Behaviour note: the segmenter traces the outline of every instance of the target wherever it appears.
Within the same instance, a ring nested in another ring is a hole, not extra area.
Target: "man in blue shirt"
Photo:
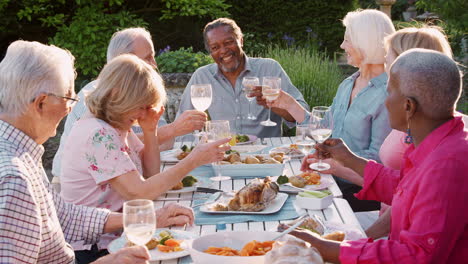
[[[252,58],[247,56],[242,49],[243,43],[243,38],[241,30],[233,20],[226,18],[220,18],[207,24],[204,29],[204,36],[205,46],[216,63],[201,67],[194,73],[182,96],[177,116],[178,118],[184,111],[194,109],[191,102],[190,87],[194,84],[211,84],[213,91],[213,100],[207,111],[213,120],[229,120],[232,131],[241,134],[249,134],[261,137],[281,137],[281,124],[283,119],[290,128],[295,125],[296,120],[285,109],[272,108],[271,120],[277,122],[278,126],[270,127],[260,125],[261,121],[267,120],[269,110],[258,89],[256,93],[258,106],[251,107],[252,114],[258,118],[254,120],[247,119],[249,101],[246,98],[243,92],[242,81],[243,77],[257,77],[261,80],[265,76],[281,77],[281,88],[296,99],[301,105],[308,109],[308,106],[299,90],[292,83],[288,76],[279,63],[272,59],[262,58]]]

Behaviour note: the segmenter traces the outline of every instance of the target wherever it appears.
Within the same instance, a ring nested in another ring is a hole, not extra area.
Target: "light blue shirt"
[[[380,162],[379,153],[380,146],[391,130],[388,118],[388,113],[384,103],[387,95],[386,86],[387,88],[387,75],[384,73],[370,80],[367,86],[360,91],[352,101],[351,105],[349,105],[351,94],[354,84],[360,73],[356,72],[351,76],[345,79],[340,85],[331,107],[333,112],[334,124],[332,137],[337,138],[341,138],[353,152],[362,157]]]
[[[232,132],[239,134],[246,134],[255,135],[259,137],[277,137],[281,136],[282,124],[283,119],[278,115],[272,112],[271,120],[279,124],[273,127],[267,127],[260,125],[261,121],[267,120],[268,116],[268,109],[261,106],[257,105],[255,101],[251,103],[251,110],[258,120],[250,120],[246,118],[249,110],[249,103],[243,92],[242,81],[243,77],[258,77],[261,83],[263,76],[275,76],[281,78],[281,88],[297,100],[303,106],[308,110],[308,106],[299,90],[293,85],[290,79],[278,62],[272,59],[264,58],[250,58],[245,55],[245,68],[238,77],[234,89],[226,77],[222,73],[219,69],[216,63],[210,64],[197,69],[192,76],[183,93],[177,115],[178,116],[185,111],[194,109],[191,100],[190,87],[194,84],[211,84],[213,91],[213,99],[208,111],[212,120],[229,120]],[[289,127],[295,126],[295,122],[289,122],[284,120]]]
[[[76,121],[80,119],[84,114],[89,112],[89,111],[85,103],[85,97],[90,93],[95,90],[98,80],[93,80],[95,81],[90,82],[84,87],[80,91],[78,94],[79,100],[68,115],[66,119],[63,132],[61,136],[60,143],[59,147],[54,157],[52,167],[52,174],[58,178],[61,170],[61,161],[62,157],[63,147],[70,132],[72,128]],[[142,133],[141,127],[137,126],[133,126],[132,129],[135,133]],[[167,124],[166,120],[162,116],[159,121],[158,126],[162,126]]]

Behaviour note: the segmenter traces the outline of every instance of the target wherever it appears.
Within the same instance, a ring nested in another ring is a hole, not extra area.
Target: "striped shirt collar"
[[[38,144],[31,138],[23,132],[7,122],[0,119],[0,138],[2,138],[6,141],[11,143],[16,148],[18,152],[23,153],[28,153],[33,158],[35,162],[40,163],[42,156],[44,152],[44,148],[42,145]]]

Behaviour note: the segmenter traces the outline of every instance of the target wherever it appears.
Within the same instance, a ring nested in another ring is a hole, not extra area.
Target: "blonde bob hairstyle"
[[[99,81],[95,90],[86,97],[86,103],[90,111],[95,117],[108,123],[112,126],[119,129],[123,129],[123,122],[126,116],[130,111],[138,109],[142,107],[162,105],[166,102],[166,94],[162,79],[158,73],[148,64],[134,55],[129,54],[125,54],[117,57],[105,65],[98,77]]]
[[[452,51],[449,43],[441,28],[434,26],[425,26],[420,28],[410,27],[412,28],[406,28],[399,30],[393,34],[385,38],[385,45],[387,52],[393,52],[397,56],[406,51],[413,48],[421,48],[433,50],[438,51],[442,53],[451,58],[452,58]]]
[[[32,42],[19,40],[10,44],[4,58],[0,64],[0,112],[16,118],[24,113],[28,106],[38,95],[51,93],[61,96],[65,96],[69,92],[74,93],[74,87],[75,74],[74,63],[74,58],[69,51],[50,45],[45,45],[38,42]]]
[[[384,38],[389,35],[394,33],[395,29],[391,20],[387,15],[380,11],[369,9],[365,10],[359,10],[347,13],[347,14],[343,20],[343,24],[346,28],[345,38],[348,38],[354,48],[362,58],[362,64],[384,64],[385,58]]]

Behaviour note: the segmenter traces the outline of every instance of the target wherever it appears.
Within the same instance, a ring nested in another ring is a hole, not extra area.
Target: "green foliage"
[[[228,4],[224,3],[224,0],[162,0],[165,5],[166,9],[162,10],[162,14],[163,14],[160,18],[161,20],[166,19],[172,19],[177,16],[208,16],[212,18],[223,17],[230,15],[226,10],[231,6]]]
[[[106,61],[106,52],[107,46],[111,37],[114,32],[120,29],[139,26],[143,27],[148,26],[146,22],[134,15],[126,11],[120,11],[116,13],[108,13],[106,9],[102,9],[96,6],[85,6],[77,10],[70,24],[61,26],[55,36],[49,40],[51,43],[60,47],[70,50],[76,59],[75,66],[79,72],[86,76],[90,77],[97,76],[99,71]]]
[[[228,1],[232,6],[229,10],[233,18],[238,24],[244,32],[254,33],[251,41],[258,43],[269,44],[267,43],[297,45],[304,46],[308,43],[316,43],[321,49],[326,51],[330,54],[338,50],[344,34],[344,29],[341,20],[348,12],[358,7],[358,0],[331,0],[327,1],[319,0],[297,0],[293,1],[273,0],[245,0],[240,4],[234,0]],[[256,53],[258,49],[254,46],[251,52],[248,42],[243,41],[249,54]]]
[[[342,74],[336,62],[331,60],[322,52],[317,51],[316,49],[298,48],[293,47],[283,48],[276,46],[269,46],[262,55],[277,60],[288,74],[293,84],[300,90],[310,107],[321,105],[331,105],[337,89],[343,78]]]
[[[193,52],[192,46],[188,48],[181,48],[178,50],[165,52],[161,54],[156,58],[158,65],[159,70],[163,73],[174,73],[193,72],[200,67],[214,62],[210,55],[200,52]]]

